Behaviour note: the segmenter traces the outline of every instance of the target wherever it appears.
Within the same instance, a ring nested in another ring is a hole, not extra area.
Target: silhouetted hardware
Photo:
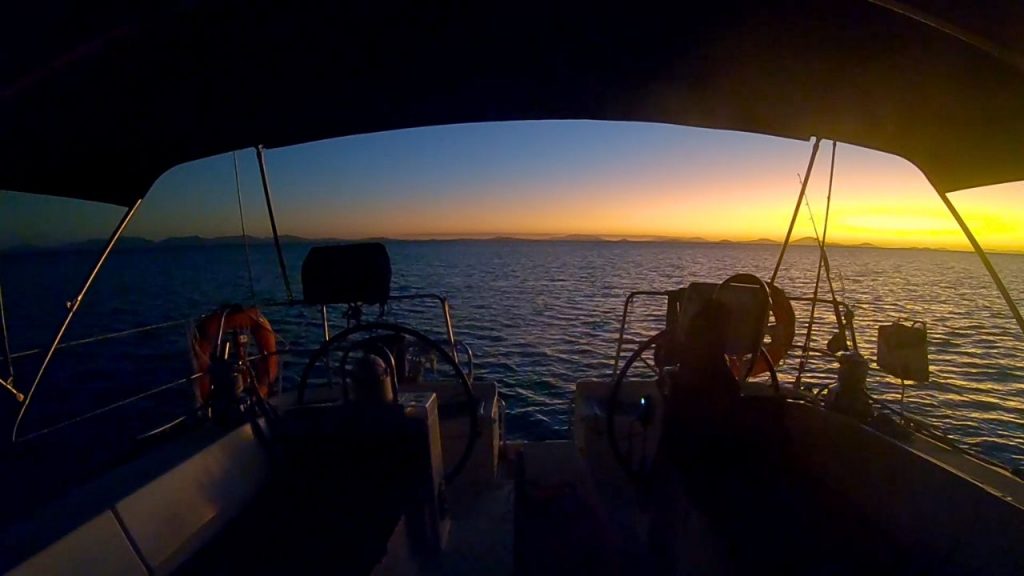
[[[340,304],[384,304],[390,296],[392,271],[390,257],[386,247],[380,243],[352,244],[314,247],[310,250],[302,264],[303,298],[306,303],[319,305]]]
[[[924,322],[915,322],[908,326],[899,322],[881,326],[878,330],[877,351],[877,362],[879,367],[888,374],[905,381],[927,382],[930,376],[929,368],[927,328]]]

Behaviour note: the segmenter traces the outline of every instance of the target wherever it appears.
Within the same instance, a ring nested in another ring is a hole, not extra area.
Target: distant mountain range
[[[154,240],[138,237],[127,236],[120,238],[117,244],[117,249],[141,249],[165,247],[192,247],[226,245],[241,245],[246,239],[240,236],[205,237],[194,235],[193,236],[171,237],[159,240]],[[18,244],[0,250],[7,252],[25,252],[57,250],[61,251],[90,250],[100,250],[105,244],[107,239],[91,239],[80,241],[55,245],[42,246],[31,244]],[[344,241],[339,239],[310,239],[297,236],[283,235],[281,239],[282,243],[335,242]],[[252,245],[272,244],[272,238],[254,237],[248,237],[248,242]]]
[[[364,241],[404,242],[409,241],[510,241],[525,242],[548,241],[575,242],[662,242],[700,244],[743,245],[779,245],[780,241],[767,238],[760,238],[752,240],[710,240],[700,237],[680,237],[653,235],[642,235],[634,236],[578,234],[554,235],[533,234],[529,235],[468,235],[451,234],[447,235],[427,235],[400,238],[382,237],[353,239],[331,238],[308,238],[291,235],[280,236],[282,244],[307,243],[334,243]],[[204,237],[194,235],[154,240],[138,237],[122,237],[117,244],[118,250],[172,247],[191,247],[233,245],[241,245],[245,239],[241,236]],[[14,245],[0,250],[9,253],[48,251],[100,250],[106,239],[91,239],[77,242],[46,246],[27,244]],[[829,247],[860,248],[886,248],[865,242],[857,244],[844,244],[830,243]],[[795,246],[815,246],[819,243],[815,237],[803,237],[790,242]],[[266,245],[272,243],[272,237],[247,237],[250,245]],[[903,249],[949,251],[945,248],[907,247]],[[1008,253],[1019,254],[1023,251],[1004,251]]]

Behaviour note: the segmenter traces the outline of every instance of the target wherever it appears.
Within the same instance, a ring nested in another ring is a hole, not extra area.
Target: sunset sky
[[[424,128],[345,138],[269,151],[267,160],[281,233],[313,237],[423,237],[508,234],[598,234],[614,236],[698,236],[715,240],[782,239],[799,189],[798,173],[804,172],[811,143],[747,134],[652,124],[564,121],[501,123]],[[968,249],[965,239],[922,173],[902,158],[840,144],[837,152],[830,239],[843,243],[869,242],[885,246],[920,246]],[[218,236],[240,233],[231,153],[179,166],[159,178],[126,235],[154,238],[187,235]],[[0,197],[0,247],[23,243],[46,244],[106,236],[120,214],[121,208],[5,192]],[[952,198],[987,249],[1024,251],[1024,182],[954,193]],[[253,151],[238,152],[247,227],[252,235],[270,234]],[[809,199],[819,226],[823,223],[831,143],[823,143],[809,186]],[[795,231],[796,237],[814,235],[805,206]]]

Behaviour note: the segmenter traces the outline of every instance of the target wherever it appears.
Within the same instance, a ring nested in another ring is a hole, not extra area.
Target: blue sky
[[[268,151],[268,165],[281,233],[337,237],[571,233],[698,236],[739,239],[783,235],[798,187],[797,174],[805,169],[810,143],[748,134],[653,124],[564,121],[477,124],[414,129],[344,138]],[[892,242],[957,243],[957,230],[921,174],[901,158],[841,145],[837,160],[836,205],[850,220],[836,219],[838,238],[886,243],[889,228]],[[126,234],[151,238],[186,235],[218,236],[240,233],[231,153],[175,167],[157,181]],[[48,244],[106,236],[120,214],[121,208],[5,192],[0,197],[0,247],[21,243]],[[247,228],[254,235],[270,234],[253,150],[242,150],[238,158]],[[829,149],[824,145],[811,184],[812,207],[824,207]],[[982,226],[997,231],[996,240],[1004,242],[1011,219],[1004,215],[981,213]],[[1020,196],[1020,186],[1009,186],[985,201],[990,203]],[[797,232],[810,235],[809,220]]]

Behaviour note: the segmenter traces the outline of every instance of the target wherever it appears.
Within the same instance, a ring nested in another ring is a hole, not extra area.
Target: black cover
[[[936,16],[956,35],[867,0],[728,0],[687,3],[483,3],[250,1],[84,2],[40,0],[6,3],[0,23],[0,188],[127,205],[142,197],[161,174],[180,163],[259,144],[275,147],[346,135],[430,125],[503,120],[582,119],[662,122],[804,139],[816,135],[895,154],[917,165],[938,190],[947,191],[1024,179],[1024,4],[1017,0],[902,0],[900,4]]]
[[[382,243],[361,243],[312,247],[303,262],[302,269],[303,296],[306,303],[319,305],[334,304],[383,304],[389,298],[392,272],[390,258],[387,248]]]
[[[930,378],[927,328],[924,323],[916,322],[909,326],[897,322],[891,324],[879,326],[877,344],[877,365],[886,373],[900,379],[918,382],[927,382]]]

